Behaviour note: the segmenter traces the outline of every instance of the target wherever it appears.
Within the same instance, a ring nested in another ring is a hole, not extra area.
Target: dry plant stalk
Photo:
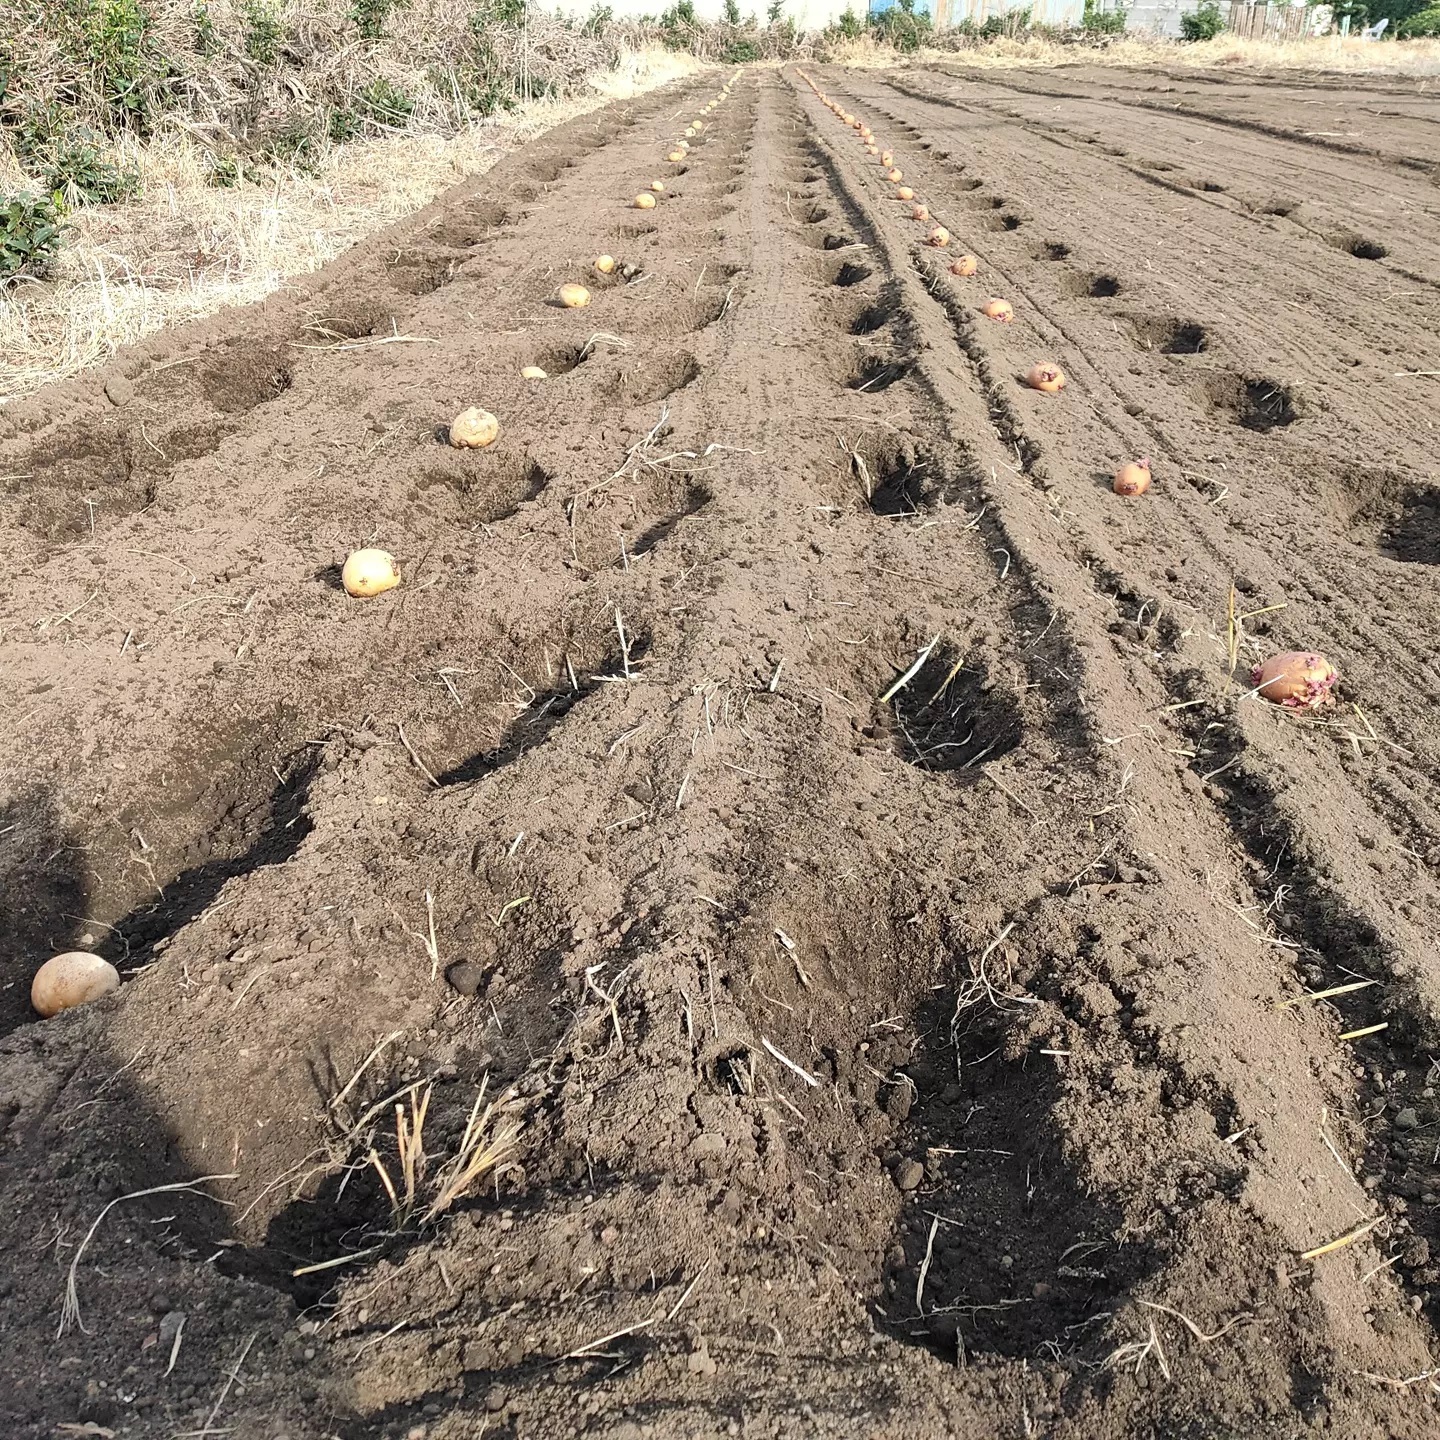
[[[456,1203],[469,1194],[484,1177],[501,1169],[514,1152],[521,1128],[513,1120],[495,1129],[495,1104],[486,1102],[487,1084],[481,1085],[454,1154],[432,1174],[424,1143],[424,1133],[434,1086],[428,1082],[409,1098],[409,1110],[398,1104],[394,1106],[398,1175],[393,1174],[373,1145],[366,1159],[376,1172],[390,1200],[392,1227],[397,1233],[431,1225]]]

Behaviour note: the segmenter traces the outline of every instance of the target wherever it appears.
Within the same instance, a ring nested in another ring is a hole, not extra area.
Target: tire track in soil
[[[260,827],[268,868],[222,870],[198,920],[180,899],[116,1009],[44,1029],[57,1053],[104,1034],[97,1069],[65,1081],[68,1132],[40,1131],[59,1094],[21,1041],[5,1063],[34,1087],[15,1132],[71,1158],[127,1137],[130,1185],[162,1164],[241,1170],[227,1279],[185,1259],[212,1251],[213,1216],[147,1253],[151,1273],[198,1312],[230,1298],[257,1316],[266,1372],[243,1402],[294,1435],[319,1434],[317,1407],[342,1413],[351,1434],[468,1433],[482,1413],[530,1433],[802,1423],[802,1405],[825,1432],[1132,1434],[1183,1415],[1196,1425],[1289,1434],[1295,1414],[1394,1435],[1424,1433],[1413,1397],[1354,1373],[1418,1373],[1423,1331],[1386,1280],[1292,1259],[1367,1212],[1316,1128],[1329,1112],[1337,1149],[1362,1151],[1349,1054],[1318,1007],[1277,1012],[1295,992],[1288,950],[1256,942],[1251,906],[1275,917],[1304,968],[1343,926],[1344,962],[1397,974],[1417,955],[1404,929],[1392,941],[1359,847],[1332,828],[1276,857],[1270,818],[1302,797],[1265,791],[1267,774],[1291,773],[1329,738],[1235,711],[1249,763],[1230,769],[1212,635],[1218,582],[1246,569],[1277,573],[1263,530],[1231,535],[1200,486],[1159,492],[1144,533],[1078,500],[1072,476],[1105,471],[1110,450],[1062,418],[1087,400],[1107,433],[1189,456],[1197,423],[1164,406],[1129,414],[1109,352],[1036,278],[1029,290],[1046,341],[1072,336],[1087,363],[1065,402],[1037,404],[1007,379],[1024,347],[976,330],[877,189],[787,77],[753,71],[696,147],[670,201],[636,226],[616,199],[651,170],[673,91],[568,168],[564,135],[489,179],[453,230],[443,203],[408,231],[453,239],[482,219],[480,255],[453,245],[415,247],[442,284],[404,305],[403,332],[436,339],[329,352],[287,367],[290,383],[246,412],[274,448],[244,452],[247,467],[281,455],[282,492],[232,498],[200,462],[183,473],[198,512],[239,515],[323,601],[313,518],[422,540],[441,523],[453,556],[339,630],[313,605],[311,658],[296,668],[290,736],[340,717],[230,848]],[[335,1143],[325,1104],[381,1037],[403,1031],[357,1095],[436,1075],[434,1135],[453,1138],[482,1071],[515,1084],[528,1129],[521,1170],[426,1241],[336,1272],[305,1367],[278,1296],[294,1263],[359,1249],[384,1212],[367,1175],[305,1177]],[[574,270],[553,205],[584,211],[641,257],[641,277],[598,289],[583,326],[619,333],[537,393],[509,378],[539,345],[573,358],[585,337],[542,305]],[[509,446],[471,471],[439,452],[464,504],[372,483],[468,396],[497,394]],[[1170,1305],[1214,1327],[1247,1321],[1211,1346],[1160,1319],[1173,1378],[1104,1362]],[[475,999],[432,983],[417,933],[432,893],[443,960],[471,966]],[[1420,1157],[1409,1130],[1387,1178],[1372,1125],[1366,1171],[1401,1201]],[[84,1274],[92,1313],[132,1306],[133,1267]],[[1374,1049],[1388,1101],[1415,1088],[1412,1044]],[[1345,814],[1398,786],[1328,763]],[[870,699],[937,633],[944,641],[892,711]],[[965,237],[966,195],[915,159],[933,205]],[[1031,222],[994,232],[994,264],[1027,277]],[[97,1103],[107,1068],[130,1062],[132,1114]],[[473,517],[489,486],[535,487],[493,525]],[[224,1327],[184,1356],[198,1384],[222,1367]],[[150,510],[107,533],[145,542],[176,527]],[[1302,574],[1312,610],[1334,569],[1321,555]],[[1328,917],[1310,850],[1339,870]],[[431,788],[389,726],[451,783]],[[522,218],[497,222],[511,180],[525,190]],[[615,1329],[605,1358],[559,1359]],[[1259,470],[1257,514],[1275,507],[1273,471]],[[1396,1022],[1428,1011],[1425,973]],[[343,426],[368,403],[364,452]],[[420,664],[449,668],[416,702]],[[494,654],[503,680],[462,674]]]

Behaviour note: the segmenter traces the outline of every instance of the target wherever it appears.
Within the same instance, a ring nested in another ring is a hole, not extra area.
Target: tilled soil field
[[[1052,72],[754,70],[699,79],[574,122],[267,306],[173,333],[0,416],[3,698],[0,890],[0,1428],[7,1437],[809,1436],[1433,1436],[1440,1397],[1440,906],[1439,441],[1440,123],[1418,86],[1076,69]],[[98,950],[122,971],[119,993],[41,1023],[27,1003],[37,962],[71,947]],[[1253,694],[1250,666],[1289,648],[1321,650],[1342,672],[1333,706],[1299,715]],[[339,563],[366,543],[398,556],[403,584],[369,601],[344,594]],[[822,91],[872,132],[952,243],[940,250]],[[451,417],[477,403],[501,419],[495,446],[463,452],[444,443]],[[1121,500],[1109,475],[1141,453],[1154,463],[1150,493]],[[1059,395],[1020,383],[1039,359],[1069,375]],[[594,292],[581,311],[553,299],[572,280]],[[978,315],[988,296],[1012,302],[1013,325]],[[688,156],[663,159],[697,117]]]

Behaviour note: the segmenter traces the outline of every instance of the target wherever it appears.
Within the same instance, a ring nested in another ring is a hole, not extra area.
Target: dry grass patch
[[[216,189],[211,183],[210,149],[185,126],[173,123],[148,142],[121,136],[113,153],[141,173],[141,199],[119,205],[78,207],[69,217],[74,228],[46,280],[17,282],[0,305],[0,403],[15,401],[52,381],[73,375],[165,326],[262,299],[291,277],[315,271],[363,238],[424,206],[452,184],[488,170],[505,153],[568,120],[615,100],[633,97],[702,68],[689,54],[653,47],[625,54],[617,68],[592,77],[581,97],[533,102],[503,117],[465,126],[451,136],[411,131],[328,146],[306,170],[266,170],[263,182]],[[21,176],[12,159],[0,156],[0,190],[20,187]]]
[[[1425,77],[1440,75],[1440,40],[1422,39],[1394,42],[1369,42],[1333,36],[1283,42],[1250,40],[1223,34],[1210,41],[1184,43],[1143,36],[1124,36],[1108,44],[1083,47],[1063,44],[1037,36],[998,39],[958,49],[925,48],[916,58],[925,63],[962,63],[979,68],[1050,67],[1081,64],[1146,67],[1161,66],[1200,69],[1252,69],[1258,71],[1304,71]],[[849,44],[855,55],[846,54],[842,63],[879,68],[907,61],[864,37]]]

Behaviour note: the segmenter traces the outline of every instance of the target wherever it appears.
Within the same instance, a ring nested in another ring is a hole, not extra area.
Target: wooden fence
[[[1301,39],[1310,32],[1312,11],[1308,6],[1239,3],[1239,0],[1231,0],[1226,28],[1229,33],[1248,39],[1284,41]]]

